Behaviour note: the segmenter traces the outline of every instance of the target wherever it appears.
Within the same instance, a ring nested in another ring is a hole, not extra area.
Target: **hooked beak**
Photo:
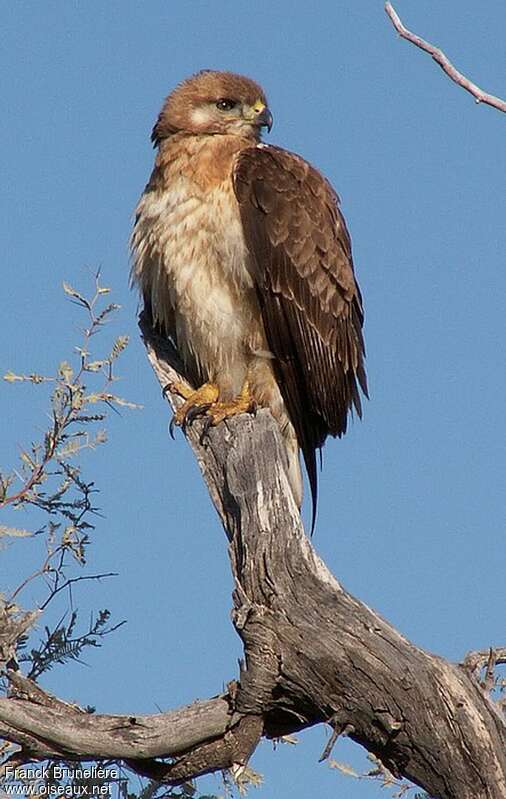
[[[244,117],[249,123],[261,128],[262,127],[267,127],[269,132],[271,131],[273,120],[272,114],[269,109],[262,100],[258,99],[251,107],[246,106],[243,112]]]
[[[272,114],[268,107],[264,106],[264,107],[257,115],[255,119],[255,124],[261,127],[267,127],[269,133],[271,131],[273,123],[273,119]]]

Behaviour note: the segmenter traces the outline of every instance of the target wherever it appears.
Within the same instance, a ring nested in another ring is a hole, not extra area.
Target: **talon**
[[[169,433],[173,441],[174,440],[175,440],[174,430],[176,423],[175,414],[173,414],[169,424]]]
[[[198,417],[206,414],[208,410],[212,407],[212,403],[205,403],[201,405],[196,405],[189,408],[184,417],[181,423],[181,427],[185,433],[188,425],[192,423]]]

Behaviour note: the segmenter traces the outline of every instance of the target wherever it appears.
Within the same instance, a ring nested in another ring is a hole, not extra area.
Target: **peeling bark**
[[[266,410],[254,416],[241,416],[213,428],[203,446],[199,441],[202,428],[197,420],[187,434],[228,537],[231,564],[234,576],[233,622],[245,648],[238,683],[230,683],[227,694],[158,716],[92,716],[46,695],[18,675],[12,675],[14,696],[0,701],[0,734],[24,747],[26,756],[85,759],[122,758],[139,773],[176,784],[197,775],[246,763],[261,736],[272,738],[320,723],[329,723],[337,734],[345,734],[374,754],[396,775],[407,777],[438,799],[504,799],[506,795],[506,723],[502,712],[476,678],[476,668],[447,662],[413,645],[372,610],[346,592],[315,553],[303,530],[285,474],[285,456],[277,427]],[[148,356],[162,386],[180,377],[176,352],[141,320]]]

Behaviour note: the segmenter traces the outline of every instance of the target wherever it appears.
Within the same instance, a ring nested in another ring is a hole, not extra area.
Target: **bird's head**
[[[178,132],[184,132],[192,134],[227,134],[259,140],[262,127],[267,127],[270,132],[272,124],[272,116],[267,106],[267,100],[261,87],[249,78],[229,72],[204,70],[183,81],[166,99],[152,133],[152,141],[157,147],[162,140]]]

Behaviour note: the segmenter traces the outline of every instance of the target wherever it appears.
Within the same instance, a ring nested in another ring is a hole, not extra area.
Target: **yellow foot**
[[[248,382],[245,382],[241,392],[234,400],[227,402],[215,402],[206,412],[206,428],[216,425],[228,418],[244,413],[253,412],[256,408],[256,403],[250,391]]]
[[[172,437],[174,425],[182,426],[183,431],[197,416],[205,416],[205,425],[200,439],[202,443],[210,428],[230,417],[247,412],[253,412],[256,407],[255,401],[250,392],[249,386],[246,381],[241,392],[234,400],[227,402],[218,402],[219,390],[215,384],[207,383],[195,391],[180,383],[170,384],[170,390],[183,397],[185,401],[175,413],[169,428]]]
[[[177,394],[184,399],[187,400],[193,395],[197,393],[194,389],[191,388],[188,384],[181,381],[173,381],[175,382],[170,382],[165,385],[162,392],[165,397],[169,393],[173,393]],[[206,384],[200,388],[202,389],[209,384]]]
[[[180,381],[172,381],[174,382],[169,382],[163,387],[162,392],[163,396],[166,398],[168,393],[173,393],[177,394],[186,400],[194,391],[189,385]]]
[[[171,435],[173,435],[173,428],[174,424],[181,426],[184,430],[191,421],[198,416],[205,414],[208,409],[217,401],[219,394],[219,390],[217,386],[211,383],[206,383],[196,390],[189,389],[185,384],[179,383],[174,383],[170,387],[173,392],[177,393],[185,399],[185,402],[176,410],[170,426]]]
[[[200,438],[201,445],[203,445],[211,427],[215,426],[226,419],[244,413],[254,413],[256,410],[256,403],[250,391],[248,382],[246,381],[240,394],[234,400],[227,402],[217,402],[211,405],[205,412],[205,423]]]

